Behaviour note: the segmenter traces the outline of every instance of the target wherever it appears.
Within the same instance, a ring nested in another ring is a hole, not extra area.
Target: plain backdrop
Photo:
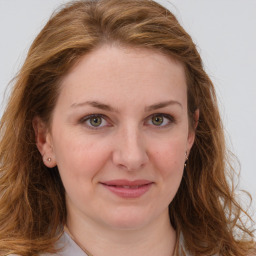
[[[169,8],[177,17],[180,22],[193,38],[203,59],[204,65],[206,70],[215,84],[228,145],[232,152],[236,154],[240,162],[241,173],[239,189],[249,190],[254,200],[251,212],[256,209],[256,117],[256,10],[256,0],[177,0],[169,1],[158,1]],[[0,0],[0,100],[2,101],[0,114],[2,114],[5,103],[3,99],[4,92],[7,85],[22,65],[29,47],[54,10],[60,5],[69,1],[61,0]],[[246,198],[242,196],[242,201]]]

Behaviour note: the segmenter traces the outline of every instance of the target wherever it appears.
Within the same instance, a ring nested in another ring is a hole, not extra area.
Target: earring
[[[188,158],[187,151],[185,153],[186,159],[184,165],[185,168],[187,165]]]
[[[46,161],[51,162],[52,159],[50,157],[46,159],[48,160]]]

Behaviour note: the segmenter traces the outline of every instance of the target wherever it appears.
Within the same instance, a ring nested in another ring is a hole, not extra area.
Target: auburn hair
[[[6,109],[2,117],[0,125],[0,247],[1,255],[16,254],[30,256],[45,252],[56,252],[54,245],[62,234],[66,219],[65,192],[57,168],[50,169],[45,166],[36,145],[32,121],[35,116],[39,116],[46,124],[51,125],[51,116],[57,100],[62,79],[80,58],[101,45],[108,44],[115,44],[123,46],[151,49],[161,52],[183,63],[186,74],[189,118],[192,124],[194,111],[199,109],[200,117],[196,131],[196,136],[179,190],[169,207],[170,220],[178,235],[182,233],[186,248],[191,254],[197,256],[219,254],[223,256],[244,256],[254,251],[253,232],[243,221],[243,216],[251,218],[236,200],[232,178],[234,171],[231,166],[225,143],[222,124],[217,104],[214,86],[203,68],[202,61],[193,41],[171,12],[156,2],[149,0],[82,0],[69,3],[53,15],[32,44],[24,64],[16,78]]]

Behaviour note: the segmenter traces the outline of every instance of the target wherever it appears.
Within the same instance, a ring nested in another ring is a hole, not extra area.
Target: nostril
[[[124,130],[120,130],[118,141],[113,151],[113,163],[121,169],[131,171],[138,170],[144,167],[145,165],[148,161],[148,157],[142,136],[137,129],[129,125],[129,127]]]

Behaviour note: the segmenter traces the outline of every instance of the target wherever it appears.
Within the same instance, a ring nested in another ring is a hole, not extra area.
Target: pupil
[[[90,124],[93,126],[99,126],[102,122],[101,118],[99,117],[94,117],[90,119]]]
[[[161,125],[163,122],[163,117],[159,116],[155,116],[153,119],[153,124],[157,125]]]

